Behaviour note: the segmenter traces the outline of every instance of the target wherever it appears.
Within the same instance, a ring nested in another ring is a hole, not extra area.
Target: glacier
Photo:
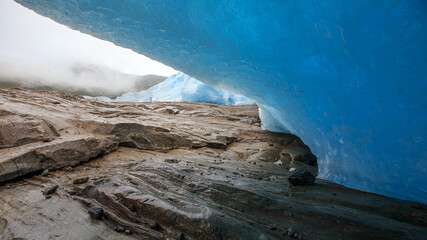
[[[301,137],[319,158],[319,177],[353,188],[408,200],[427,203],[427,149],[426,145],[427,121],[426,109],[427,103],[427,2],[423,0],[368,0],[352,1],[330,0],[283,1],[277,0],[258,1],[218,0],[213,1],[175,0],[152,1],[146,0],[113,1],[95,0],[63,1],[59,0],[16,0],[21,4],[41,14],[77,30],[131,49],[186,73],[212,86],[231,90],[255,100],[260,107],[260,115],[265,126],[272,131],[291,132]]]
[[[236,94],[223,90],[216,89],[193,78],[186,74],[180,72],[173,75],[164,81],[146,90],[138,92],[132,92],[126,93],[114,99],[111,99],[107,97],[94,97],[94,99],[113,102],[148,102],[152,101],[167,102],[191,102],[206,103],[224,105],[255,105],[256,102],[242,95]]]

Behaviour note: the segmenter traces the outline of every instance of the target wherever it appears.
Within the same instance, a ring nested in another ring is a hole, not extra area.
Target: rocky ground
[[[289,168],[301,169],[315,176],[317,172],[316,158],[298,137],[288,134],[280,134],[261,130],[257,106],[224,106],[190,103],[107,103],[56,92],[32,91],[21,89],[0,89],[0,239],[329,239],[427,239],[427,207],[421,204],[393,199],[346,188],[317,178],[314,185],[304,186],[292,185],[288,182]]]

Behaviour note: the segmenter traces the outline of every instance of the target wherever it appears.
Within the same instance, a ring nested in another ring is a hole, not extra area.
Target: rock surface
[[[257,106],[241,106],[229,107],[205,104],[183,103],[108,103],[86,99],[61,93],[15,89],[0,89],[0,108],[2,117],[13,116],[46,124],[50,130],[34,135],[35,130],[25,129],[31,140],[19,141],[14,138],[4,139],[8,134],[1,135],[0,168],[0,239],[224,239],[288,239],[289,227],[303,239],[427,239],[427,207],[421,204],[398,200],[353,190],[319,179],[314,186],[291,186],[287,181],[290,168],[302,168],[316,176],[317,165],[307,146],[298,138],[289,134],[276,133],[260,130]],[[103,209],[102,222],[92,219],[88,211],[95,206]],[[52,185],[59,186],[48,201],[40,192]],[[18,128],[39,128],[40,124],[24,124]],[[76,179],[90,180],[83,184],[72,184]],[[171,109],[177,114],[170,114],[164,109]],[[40,175],[46,169],[50,169],[47,175]]]

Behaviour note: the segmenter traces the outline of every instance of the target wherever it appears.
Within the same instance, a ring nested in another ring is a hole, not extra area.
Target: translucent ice
[[[19,0],[17,1],[41,14],[81,31],[132,49],[189,74],[194,77],[213,86],[225,87],[255,100],[261,108],[262,121],[269,129],[277,131],[289,131],[301,137],[319,158],[320,177],[354,188],[391,196],[427,203],[427,150],[426,146],[427,120],[427,4],[425,0],[365,0],[353,1],[331,0],[270,0],[266,1],[252,0],[241,1],[227,0],[204,1],[186,0],[147,1],[143,0],[115,1],[93,0],[70,1],[54,0]]]
[[[192,102],[207,103],[225,105],[252,105],[256,103],[242,95],[234,94],[224,90],[218,90],[191,77],[183,73],[179,72],[160,83],[147,90],[139,92],[134,92],[126,93],[115,99],[111,99],[104,97],[97,97],[97,99],[107,101],[121,101],[144,102],[152,101],[173,102]]]

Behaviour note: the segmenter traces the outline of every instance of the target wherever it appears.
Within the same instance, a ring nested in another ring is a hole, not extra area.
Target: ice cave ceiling
[[[217,0],[213,1],[181,0],[146,1],[142,0],[113,1],[95,0],[64,1],[58,0],[16,0],[21,4],[39,13],[67,26],[131,49],[171,66],[211,85],[233,90],[255,100],[262,109],[262,120],[271,131],[289,131],[301,137],[319,158],[320,177],[357,189],[395,197],[427,203],[427,152],[425,135],[427,131],[427,57],[427,2],[423,0],[370,0],[352,1],[330,0],[265,0]]]

